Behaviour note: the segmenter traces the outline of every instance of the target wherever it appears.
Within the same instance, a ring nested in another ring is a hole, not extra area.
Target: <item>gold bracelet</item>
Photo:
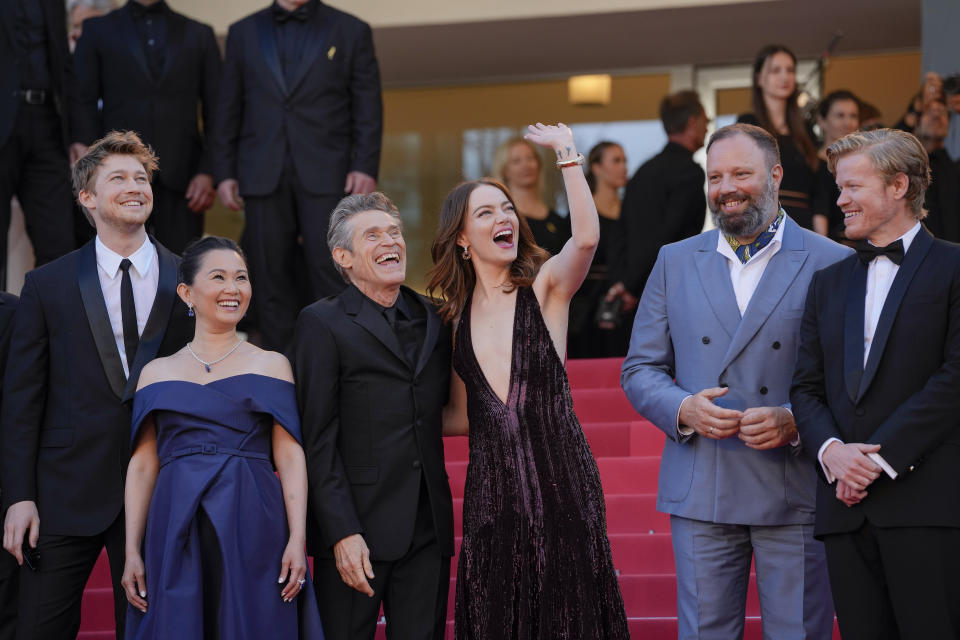
[[[582,166],[585,161],[584,156],[578,152],[576,158],[565,160],[558,160],[555,165],[560,169],[575,166]]]

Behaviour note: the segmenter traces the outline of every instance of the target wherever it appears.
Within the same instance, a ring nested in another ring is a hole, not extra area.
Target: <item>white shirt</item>
[[[731,281],[742,318],[769,262],[781,247],[786,218],[786,214],[770,242],[759,251],[751,256],[745,264],[739,259],[722,232],[718,232],[717,252],[727,259]],[[678,433],[682,436],[688,436],[694,433],[693,427],[679,427],[679,408],[677,419]]]
[[[125,375],[129,378],[129,372],[124,342],[121,303],[121,291],[122,273],[120,269],[120,261],[124,258],[107,247],[98,236],[95,241],[96,257],[101,288]],[[138,250],[126,257],[131,261],[132,265],[129,271],[132,285],[137,319],[138,335],[142,335],[155,299],[159,280],[159,262],[155,245],[147,238]]]
[[[717,251],[727,259],[732,284],[741,316],[742,317],[761,279],[767,265],[781,247],[783,234],[786,221],[786,215],[774,235],[766,246],[743,263],[737,256],[722,232],[718,233],[718,240]]]
[[[886,256],[879,256],[871,261],[868,266],[864,315],[864,343],[863,362],[865,367],[882,310],[888,293],[900,267]],[[831,438],[824,442],[817,455],[825,476],[831,484],[836,478],[823,463],[822,456],[827,446],[833,442],[843,442],[837,438]],[[922,226],[918,221],[912,228],[898,239],[902,241],[905,255]],[[871,453],[867,455],[892,479],[896,479],[897,474],[879,454]]]

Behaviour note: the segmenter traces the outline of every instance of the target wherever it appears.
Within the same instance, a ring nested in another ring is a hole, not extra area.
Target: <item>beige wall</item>
[[[504,84],[384,90],[385,128],[388,132],[411,131],[431,132],[502,126],[517,126],[538,121],[595,122],[657,118],[659,100],[670,90],[670,76],[665,74],[614,76],[611,105],[601,107],[579,107],[568,104],[566,81],[552,81]]]

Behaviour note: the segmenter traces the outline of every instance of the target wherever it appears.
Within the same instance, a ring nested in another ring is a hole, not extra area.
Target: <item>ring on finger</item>
[[[306,579],[304,578],[300,578],[302,579],[297,580],[298,585],[302,588],[306,581]]]
[[[709,433],[712,434],[714,433],[715,427],[716,426],[711,426],[709,429]]]

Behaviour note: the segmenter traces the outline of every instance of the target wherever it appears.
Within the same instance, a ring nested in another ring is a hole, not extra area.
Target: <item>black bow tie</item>
[[[308,4],[305,4],[292,11],[288,11],[282,7],[275,3],[272,7],[274,18],[278,24],[283,24],[292,19],[301,22],[306,22],[308,18]]]
[[[128,4],[132,17],[141,18],[149,14],[158,15],[164,10],[165,6],[164,2],[162,1],[149,5],[143,5],[138,2],[131,0]]]
[[[856,250],[860,259],[865,265],[869,265],[872,260],[880,256],[885,256],[895,264],[900,265],[904,258],[904,250],[902,238],[884,247],[878,247],[870,244],[864,241],[857,244]]]

